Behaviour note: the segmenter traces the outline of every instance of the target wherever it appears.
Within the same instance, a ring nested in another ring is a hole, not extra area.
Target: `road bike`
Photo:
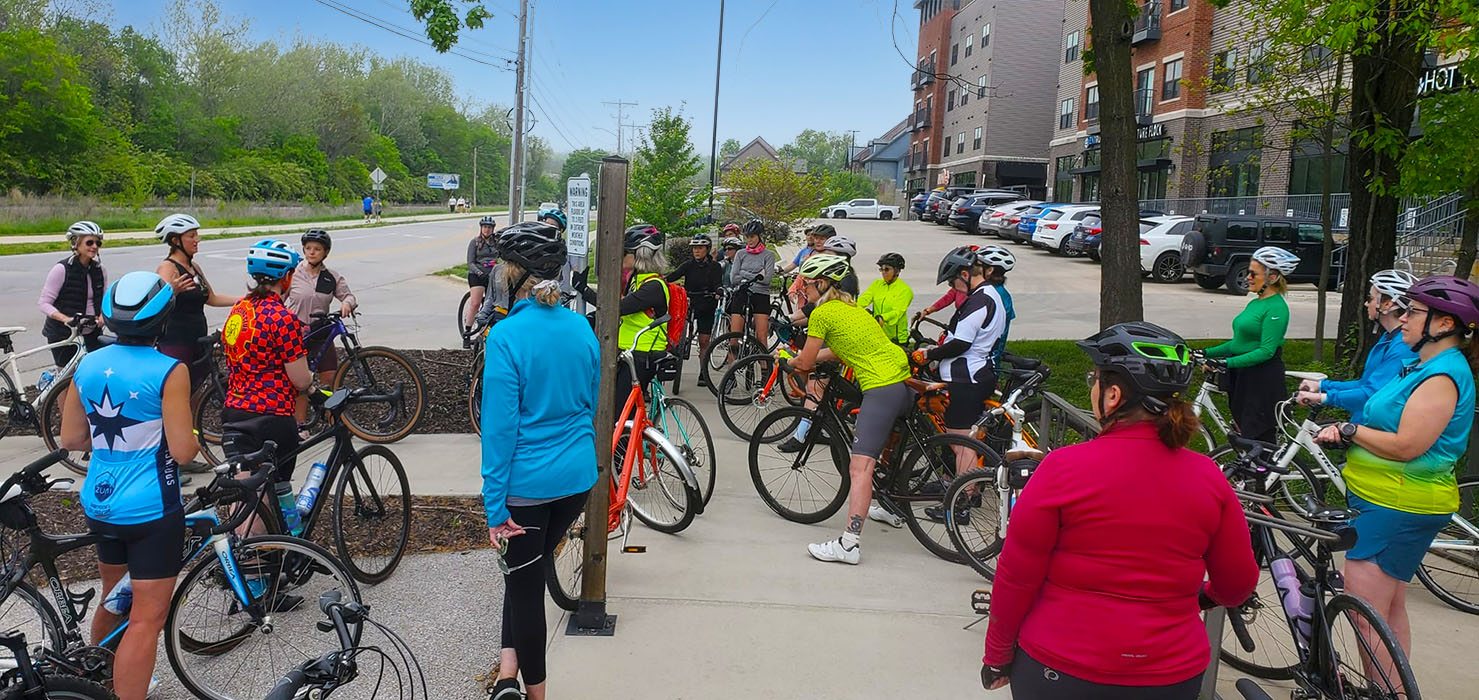
[[[781,300],[771,297],[769,314],[770,322],[766,339],[760,339],[755,336],[753,315],[744,313],[744,324],[740,331],[728,331],[713,336],[707,349],[702,358],[702,370],[711,378],[709,390],[717,396],[718,388],[712,378],[721,377],[727,368],[739,359],[757,354],[767,354],[773,352],[778,345],[789,340],[780,338],[781,331],[780,324],[784,323],[787,328],[791,328],[789,321],[790,315],[782,305]],[[743,281],[728,293],[728,298],[748,298],[754,286],[760,284],[763,275],[757,272],[752,278]],[[728,314],[721,309],[718,328],[728,328]]]
[[[396,697],[405,700],[429,697],[423,671],[412,650],[394,631],[370,618],[370,606],[354,601],[344,601],[338,591],[327,591],[319,598],[318,609],[329,619],[319,622],[318,630],[335,634],[339,648],[316,658],[305,660],[282,676],[273,687],[265,700],[318,700],[326,698],[364,675],[375,678],[375,684],[368,697],[372,700],[379,697],[382,684],[390,688],[389,679],[395,679]],[[363,625],[368,625],[383,634],[399,661],[377,645],[368,645],[353,633]],[[362,655],[378,665],[373,671],[362,670]]]
[[[24,633],[16,631],[0,632],[0,644],[9,654],[4,672],[0,677],[0,700],[117,700],[116,696],[104,685],[81,677],[45,671],[32,662]]]
[[[76,369],[87,352],[84,335],[86,322],[79,317],[71,325],[71,332],[68,338],[25,351],[15,352],[13,335],[27,329],[19,326],[0,327],[0,438],[15,428],[26,426],[35,430],[49,451],[59,448],[58,438],[61,429],[62,399],[67,396]],[[49,382],[43,377],[37,383],[38,388],[34,399],[27,399],[19,371],[19,361],[24,358],[71,345],[76,351],[68,363],[54,372]],[[65,457],[61,462],[70,470],[80,475],[86,473],[91,450],[85,450]]]
[[[1228,436],[1235,432],[1232,422],[1226,418],[1216,401],[1217,396],[1226,397],[1226,392],[1221,388],[1226,380],[1227,366],[1220,361],[1207,358],[1199,351],[1193,351],[1193,361],[1203,367],[1203,380],[1191,403],[1193,411],[1199,420],[1198,433],[1203,443],[1205,453],[1210,454],[1228,445]]]
[[[799,351],[804,336],[791,326],[789,319],[773,319],[788,326],[778,334],[789,338],[788,342],[779,345],[773,353],[760,353],[739,359],[729,366],[718,381],[716,390],[721,417],[727,428],[743,441],[749,441],[757,424],[774,410],[786,406],[802,406],[801,387],[794,386],[795,380],[782,371],[782,361],[793,359]],[[786,383],[793,383],[792,390],[787,390]]]

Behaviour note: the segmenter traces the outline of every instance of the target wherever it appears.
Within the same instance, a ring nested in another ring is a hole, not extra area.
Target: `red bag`
[[[667,325],[668,344],[670,348],[676,348],[683,338],[686,328],[688,309],[688,296],[685,288],[672,283],[668,283],[668,314],[670,319]]]

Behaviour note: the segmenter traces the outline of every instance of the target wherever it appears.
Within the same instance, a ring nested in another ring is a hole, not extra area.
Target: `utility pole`
[[[615,106],[617,110],[617,136],[618,140],[617,149],[617,155],[623,154],[623,143],[624,108],[628,106],[636,106],[637,102],[629,102],[618,99],[614,101],[604,101],[602,105]]]
[[[851,170],[852,160],[856,150],[856,136],[859,130],[849,130],[850,140],[847,156],[847,160],[844,164],[844,169]]]
[[[472,205],[475,210],[477,206],[478,178],[478,153],[481,143],[473,147],[473,190]]]
[[[524,125],[525,107],[524,102],[526,87],[526,56],[528,17],[528,0],[520,0],[519,25],[519,37],[516,67],[516,89],[511,148],[509,202],[510,207],[509,224],[516,223],[522,220],[523,183],[521,177],[523,170],[524,141],[525,129]]]
[[[524,207],[524,196],[527,183],[528,141],[528,133],[521,140],[523,150],[520,157],[519,178],[519,220],[522,221],[522,214]],[[529,30],[526,36],[527,46],[525,52],[525,58],[532,68],[533,40],[533,19],[532,15],[529,19]],[[532,113],[528,117],[527,131],[532,132],[534,119]]]
[[[717,184],[717,124],[719,112],[720,77],[722,61],[722,47],[725,6],[724,0],[720,0],[719,15],[718,38],[717,42],[714,99],[711,142],[710,192],[708,204],[709,215],[713,217],[715,191]]]

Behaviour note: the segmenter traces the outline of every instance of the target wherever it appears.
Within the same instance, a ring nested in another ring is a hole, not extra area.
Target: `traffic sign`
[[[460,177],[458,174],[444,173],[429,173],[427,176],[427,186],[432,189],[453,190],[459,189],[459,181]]]
[[[387,175],[381,168],[377,167],[374,171],[371,172],[370,177],[374,184],[379,185],[387,179]]]
[[[571,258],[579,258],[583,260],[588,253],[589,233],[589,216],[590,178],[585,176],[571,177],[567,183],[567,242],[568,252]]]

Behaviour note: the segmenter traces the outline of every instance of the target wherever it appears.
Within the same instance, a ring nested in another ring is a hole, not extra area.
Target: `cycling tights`
[[[509,506],[510,517],[527,531],[523,534],[509,539],[504,557],[510,573],[504,576],[505,590],[501,647],[515,650],[520,674],[526,687],[543,683],[546,679],[545,657],[547,638],[544,598],[546,583],[547,560],[553,559],[555,546],[585,508],[587,494],[583,492],[553,501],[529,506]]]
[[[1047,667],[1029,656],[1019,648],[1012,666],[1010,687],[1015,700],[1148,700],[1195,700],[1198,696],[1202,680],[1201,675],[1173,685],[1148,687],[1107,685],[1085,681]]]

